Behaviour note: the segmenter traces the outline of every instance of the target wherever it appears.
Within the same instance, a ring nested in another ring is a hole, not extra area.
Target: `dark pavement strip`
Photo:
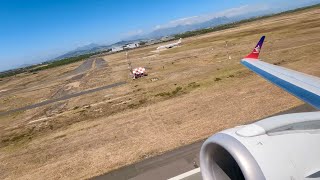
[[[120,82],[116,83],[100,87],[84,91],[83,91],[76,93],[70,94],[59,98],[48,100],[38,103],[15,109],[3,112],[0,112],[0,116],[4,116],[9,114],[21,111],[24,111],[39,107],[43,106],[56,102],[65,100],[83,95],[87,94],[92,93],[103,90],[115,87],[125,84],[127,83],[125,82]]]

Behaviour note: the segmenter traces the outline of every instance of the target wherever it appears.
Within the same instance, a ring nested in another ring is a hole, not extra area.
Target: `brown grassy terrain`
[[[105,61],[105,66],[100,66],[97,59],[72,64],[43,71],[36,74],[22,74],[0,80],[0,108],[1,112],[73,93],[122,81],[128,81],[126,85],[89,94],[37,108],[0,117],[0,179],[78,179],[89,178],[141,160],[205,138],[220,130],[253,121],[302,104],[302,102],[264,80],[240,65],[240,59],[251,51],[262,34],[267,36],[260,58],[266,61],[320,77],[319,65],[320,49],[320,9],[313,9],[305,11],[283,15],[245,24],[239,27],[185,39],[182,46],[157,53],[151,53],[157,46],[152,46],[136,49],[128,53],[133,66],[146,66],[150,76],[136,80],[130,80],[124,52],[102,57]],[[233,59],[228,60],[227,51]],[[228,40],[228,50],[224,44]]]

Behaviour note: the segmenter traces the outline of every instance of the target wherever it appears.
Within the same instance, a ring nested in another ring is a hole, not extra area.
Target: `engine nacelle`
[[[255,180],[266,179],[285,180],[316,179],[320,178],[320,112],[311,112],[309,113],[299,113],[283,115],[272,117],[247,125],[237,127],[220,132],[207,139],[202,146],[200,153],[200,164],[202,176],[204,180],[217,180],[240,179]]]

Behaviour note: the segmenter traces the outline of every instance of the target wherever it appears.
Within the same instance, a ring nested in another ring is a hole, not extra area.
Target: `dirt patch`
[[[60,113],[64,112],[64,110],[67,106],[67,102],[58,102],[54,104],[53,104],[47,109],[45,111],[46,116],[48,117],[52,116],[56,114],[60,114]]]
[[[70,81],[77,81],[82,79],[85,75],[86,74],[78,74],[80,75],[76,75],[70,78]]]
[[[73,82],[71,83],[70,83],[66,85],[67,89],[78,88],[80,86],[80,82]]]

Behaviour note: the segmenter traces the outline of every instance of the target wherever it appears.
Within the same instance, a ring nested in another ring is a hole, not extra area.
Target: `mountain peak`
[[[95,43],[91,43],[83,46],[78,47],[74,50],[72,51],[86,50],[94,48],[100,46],[100,45]]]

